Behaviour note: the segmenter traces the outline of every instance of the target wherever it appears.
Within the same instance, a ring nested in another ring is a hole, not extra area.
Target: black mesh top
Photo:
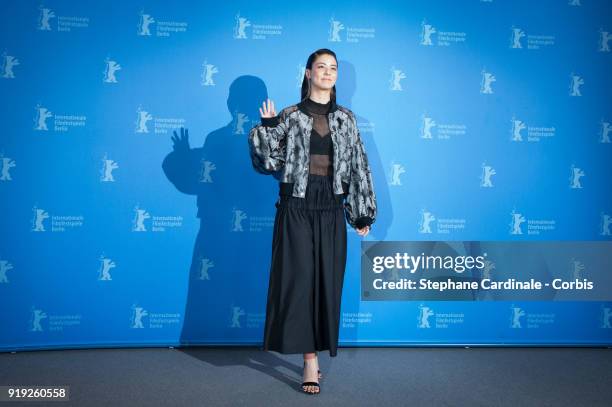
[[[310,139],[310,166],[309,170],[310,174],[323,175],[331,176],[333,172],[333,144],[330,135],[328,120],[328,113],[331,106],[331,101],[325,104],[318,103],[307,97],[303,104],[313,118],[313,127]]]

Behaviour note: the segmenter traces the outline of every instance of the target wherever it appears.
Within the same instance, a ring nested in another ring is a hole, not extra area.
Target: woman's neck
[[[323,104],[327,104],[330,100],[331,96],[331,92],[326,90],[322,90],[311,88],[311,92],[309,98],[315,102]]]
[[[331,100],[326,103],[322,103],[316,102],[311,98],[309,97],[304,100],[304,106],[309,113],[320,114],[325,114],[329,112],[331,107]]]

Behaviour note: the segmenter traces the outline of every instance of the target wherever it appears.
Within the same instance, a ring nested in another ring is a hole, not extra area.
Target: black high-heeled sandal
[[[302,382],[300,388],[302,392],[309,394],[319,394],[321,390],[320,389],[320,385],[318,382],[308,381],[306,382]],[[304,390],[304,386],[316,386],[318,389],[318,391],[309,391],[305,389]],[[304,360],[304,368],[306,368],[306,363]],[[320,374],[320,370],[318,370],[319,376]]]

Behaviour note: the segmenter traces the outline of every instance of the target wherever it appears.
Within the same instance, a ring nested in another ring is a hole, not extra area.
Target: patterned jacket
[[[281,183],[292,183],[292,195],[304,199],[309,175],[309,150],[313,119],[302,102],[284,108],[275,118],[261,118],[261,124],[256,125],[250,130],[248,140],[251,159],[254,169],[259,173],[276,176]],[[377,214],[376,196],[374,191],[370,167],[353,112],[346,108],[332,101],[328,118],[334,153],[333,160],[333,184],[334,194],[345,194],[345,213],[348,223],[354,228],[361,228],[374,222]]]

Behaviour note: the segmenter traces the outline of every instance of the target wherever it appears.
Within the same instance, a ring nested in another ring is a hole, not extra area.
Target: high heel
[[[302,392],[309,394],[319,394],[321,390],[320,391],[320,386],[318,382],[311,381],[301,382],[301,386],[300,388]],[[304,390],[304,386],[313,386],[317,387],[318,391],[309,391],[305,389]],[[306,361],[304,361],[304,368],[306,368]],[[318,369],[318,373],[320,374],[320,372]]]

